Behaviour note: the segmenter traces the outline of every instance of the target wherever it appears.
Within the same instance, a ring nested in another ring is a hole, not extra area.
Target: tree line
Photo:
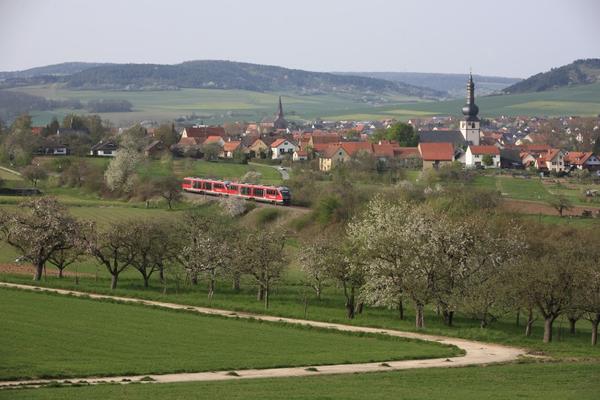
[[[371,200],[363,213],[349,222],[342,238],[319,237],[307,244],[302,257],[302,265],[318,297],[327,280],[337,282],[343,290],[347,317],[352,319],[366,304],[396,308],[403,320],[405,304],[410,304],[415,309],[415,325],[418,329],[426,327],[425,310],[429,307],[435,309],[445,325],[452,326],[455,313],[459,311],[479,321],[482,328],[508,314],[526,315],[525,333],[528,337],[538,315],[544,320],[544,342],[552,341],[553,322],[562,315],[569,319],[573,332],[577,320],[584,318],[592,322],[592,344],[597,344],[597,332],[600,321],[600,274],[598,237],[594,232],[553,225],[523,224],[500,215],[477,212],[455,218],[428,205],[377,196]]]
[[[145,287],[149,287],[151,276],[158,275],[166,290],[167,280],[171,278],[177,287],[185,282],[197,286],[201,276],[206,277],[209,285],[209,299],[214,295],[217,279],[230,279],[234,289],[239,290],[242,276],[248,277],[256,283],[257,297],[268,308],[273,285],[278,281],[287,263],[283,250],[286,236],[282,233],[264,228],[243,230],[233,225],[224,216],[207,216],[189,211],[182,219],[120,221],[106,228],[100,228],[90,221],[78,221],[70,215],[65,207],[52,197],[43,197],[22,203],[19,212],[0,212],[0,228],[4,240],[19,252],[21,260],[34,265],[34,280],[39,281],[42,277],[47,263],[57,267],[61,278],[65,268],[85,257],[92,257],[99,264],[105,267],[111,278],[110,289],[116,289],[122,272],[128,268],[138,271]]]

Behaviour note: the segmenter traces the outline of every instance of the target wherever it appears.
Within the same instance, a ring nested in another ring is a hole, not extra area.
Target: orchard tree
[[[573,204],[570,199],[565,196],[561,194],[559,194],[551,199],[548,203],[554,208],[556,209],[560,216],[561,217],[562,217],[565,210],[569,210],[573,208]]]
[[[136,221],[131,224],[131,234],[127,237],[125,242],[129,252],[132,256],[130,262],[131,266],[137,270],[142,276],[145,288],[149,288],[149,280],[154,273],[163,271],[165,263],[169,256],[165,249],[164,245],[170,233],[166,222],[150,220],[152,221]]]
[[[129,148],[123,148],[116,152],[115,156],[110,162],[106,170],[104,175],[107,187],[114,192],[119,192],[128,194],[132,192],[134,187],[136,174],[136,168],[141,158],[140,154],[135,149]]]
[[[118,279],[121,272],[131,265],[135,256],[134,247],[131,246],[130,238],[136,234],[131,221],[123,221],[111,224],[109,229],[97,233],[94,225],[90,225],[89,229],[86,230],[85,245],[88,253],[94,257],[101,264],[106,267],[111,276],[111,284],[110,288],[113,290],[117,288]]]
[[[56,199],[49,197],[42,198],[25,202],[19,205],[23,212],[18,212],[2,216],[2,228],[6,242],[17,250],[21,255],[21,259],[31,262],[35,266],[34,280],[40,281],[46,262],[59,251],[70,249],[80,232],[80,226],[73,217],[69,215],[65,207],[58,203]]]
[[[285,237],[282,232],[272,231],[265,229],[252,231],[247,234],[243,243],[242,255],[245,261],[244,272],[253,277],[258,286],[258,293],[257,298],[264,301],[265,310],[269,308],[270,295],[273,284],[280,278],[285,266],[286,257],[283,251],[285,241]]]
[[[49,257],[48,262],[55,266],[58,270],[58,277],[63,279],[64,269],[74,263],[80,261],[85,251],[80,240],[76,239],[71,241],[70,248],[64,248],[59,250],[54,253]]]
[[[32,183],[36,188],[39,181],[47,179],[47,174],[45,170],[41,166],[37,165],[29,165],[23,169],[22,174],[23,177],[32,182]]]
[[[329,251],[330,244],[325,238],[318,238],[303,248],[303,252],[300,256],[301,267],[307,278],[307,284],[313,289],[318,300],[321,300],[322,291],[324,286],[330,278],[329,273],[329,268],[328,257],[323,256]]]
[[[177,143],[179,139],[179,135],[175,129],[174,124],[161,124],[154,132],[154,136],[156,140],[161,140],[167,148]]]
[[[173,175],[168,175],[170,176],[165,176],[158,179],[153,182],[156,191],[162,198],[166,200],[169,210],[172,210],[173,204],[181,201],[183,197],[181,187],[181,182],[177,177]]]

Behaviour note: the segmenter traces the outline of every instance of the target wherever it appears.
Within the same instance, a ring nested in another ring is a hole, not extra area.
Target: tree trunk
[[[40,262],[36,264],[36,267],[34,275],[33,280],[38,281],[40,281],[42,276],[44,267],[44,263],[42,262]]]
[[[352,288],[350,294],[348,295],[347,293],[346,298],[346,304],[345,304],[347,316],[348,319],[353,319],[355,316],[355,301],[354,288]]]
[[[547,316],[549,317],[545,317],[544,324],[544,331],[543,342],[546,343],[550,343],[552,340],[552,333],[553,323],[556,317],[552,316]]]
[[[480,323],[480,328],[483,329],[487,327],[488,323],[486,318],[484,317],[485,318],[481,318]]]
[[[113,290],[117,288],[118,276],[118,274],[112,274],[111,281],[111,290]]]
[[[450,327],[453,326],[453,319],[454,311],[449,311],[445,309],[444,309],[442,313],[443,317],[443,321],[445,325]]]
[[[240,290],[240,276],[237,274],[233,276],[233,282],[232,287],[234,291],[239,292]]]
[[[162,283],[165,283],[164,268],[165,267],[161,266],[159,268],[159,278]]]
[[[142,274],[144,282],[144,288],[148,288],[149,286],[149,276],[145,275],[147,274]]]
[[[264,289],[264,301],[265,309],[269,310],[269,289],[268,284]]]
[[[424,308],[423,304],[417,303],[416,306],[416,329],[420,329],[425,327],[424,320]]]
[[[569,333],[571,334],[575,334],[576,332],[576,323],[578,319],[569,317],[568,319],[569,321]]]
[[[592,323],[591,339],[591,343],[594,347],[597,343],[598,333],[598,326],[600,322],[600,313],[598,313],[595,319],[591,321]]]
[[[398,308],[399,316],[400,320],[404,320],[404,313],[403,302],[401,299],[398,303]]]
[[[316,295],[317,300],[321,301],[321,294],[322,290],[320,285],[316,285],[315,289]]]
[[[526,324],[525,335],[526,337],[530,337],[532,332],[532,326],[534,322],[533,315],[533,309],[530,308],[528,311],[528,319]]]
[[[61,279],[63,278],[63,272],[64,268],[58,268],[58,278]]]
[[[193,286],[198,284],[198,275],[195,273],[190,273],[190,280]]]
[[[214,294],[215,288],[215,280],[214,275],[213,277],[211,273],[211,276],[209,280],[209,285],[208,298],[211,299],[212,299]]]
[[[361,315],[364,307],[364,302],[360,301],[356,306],[356,308],[355,313]]]
[[[264,294],[265,296],[264,289],[260,284],[258,287],[257,298],[257,300],[261,301],[264,300]]]

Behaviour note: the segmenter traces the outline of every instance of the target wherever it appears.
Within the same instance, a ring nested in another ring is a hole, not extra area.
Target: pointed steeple
[[[465,115],[468,121],[474,121],[479,120],[477,114],[478,116],[479,109],[474,100],[475,96],[474,85],[472,75],[470,72],[469,79],[467,85],[467,101],[465,105],[462,109],[463,115]]]
[[[284,117],[281,96],[279,96],[278,111],[277,116],[274,122],[274,128],[277,129],[287,129],[288,124]]]
[[[278,111],[278,118],[282,118],[284,117],[282,103],[281,96],[279,96]]]

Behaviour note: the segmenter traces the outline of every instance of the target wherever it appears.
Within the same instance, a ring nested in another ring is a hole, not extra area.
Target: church
[[[287,129],[288,125],[287,121],[285,120],[283,110],[281,96],[279,96],[279,100],[277,117],[274,121],[274,129],[277,130],[283,130]]]
[[[460,122],[460,130],[455,130],[423,131],[419,132],[421,143],[452,143],[456,150],[466,149],[467,146],[472,145],[479,146],[481,134],[480,127],[480,120],[478,116],[479,109],[475,102],[475,87],[471,73],[467,84],[467,101],[462,110],[464,117]]]

